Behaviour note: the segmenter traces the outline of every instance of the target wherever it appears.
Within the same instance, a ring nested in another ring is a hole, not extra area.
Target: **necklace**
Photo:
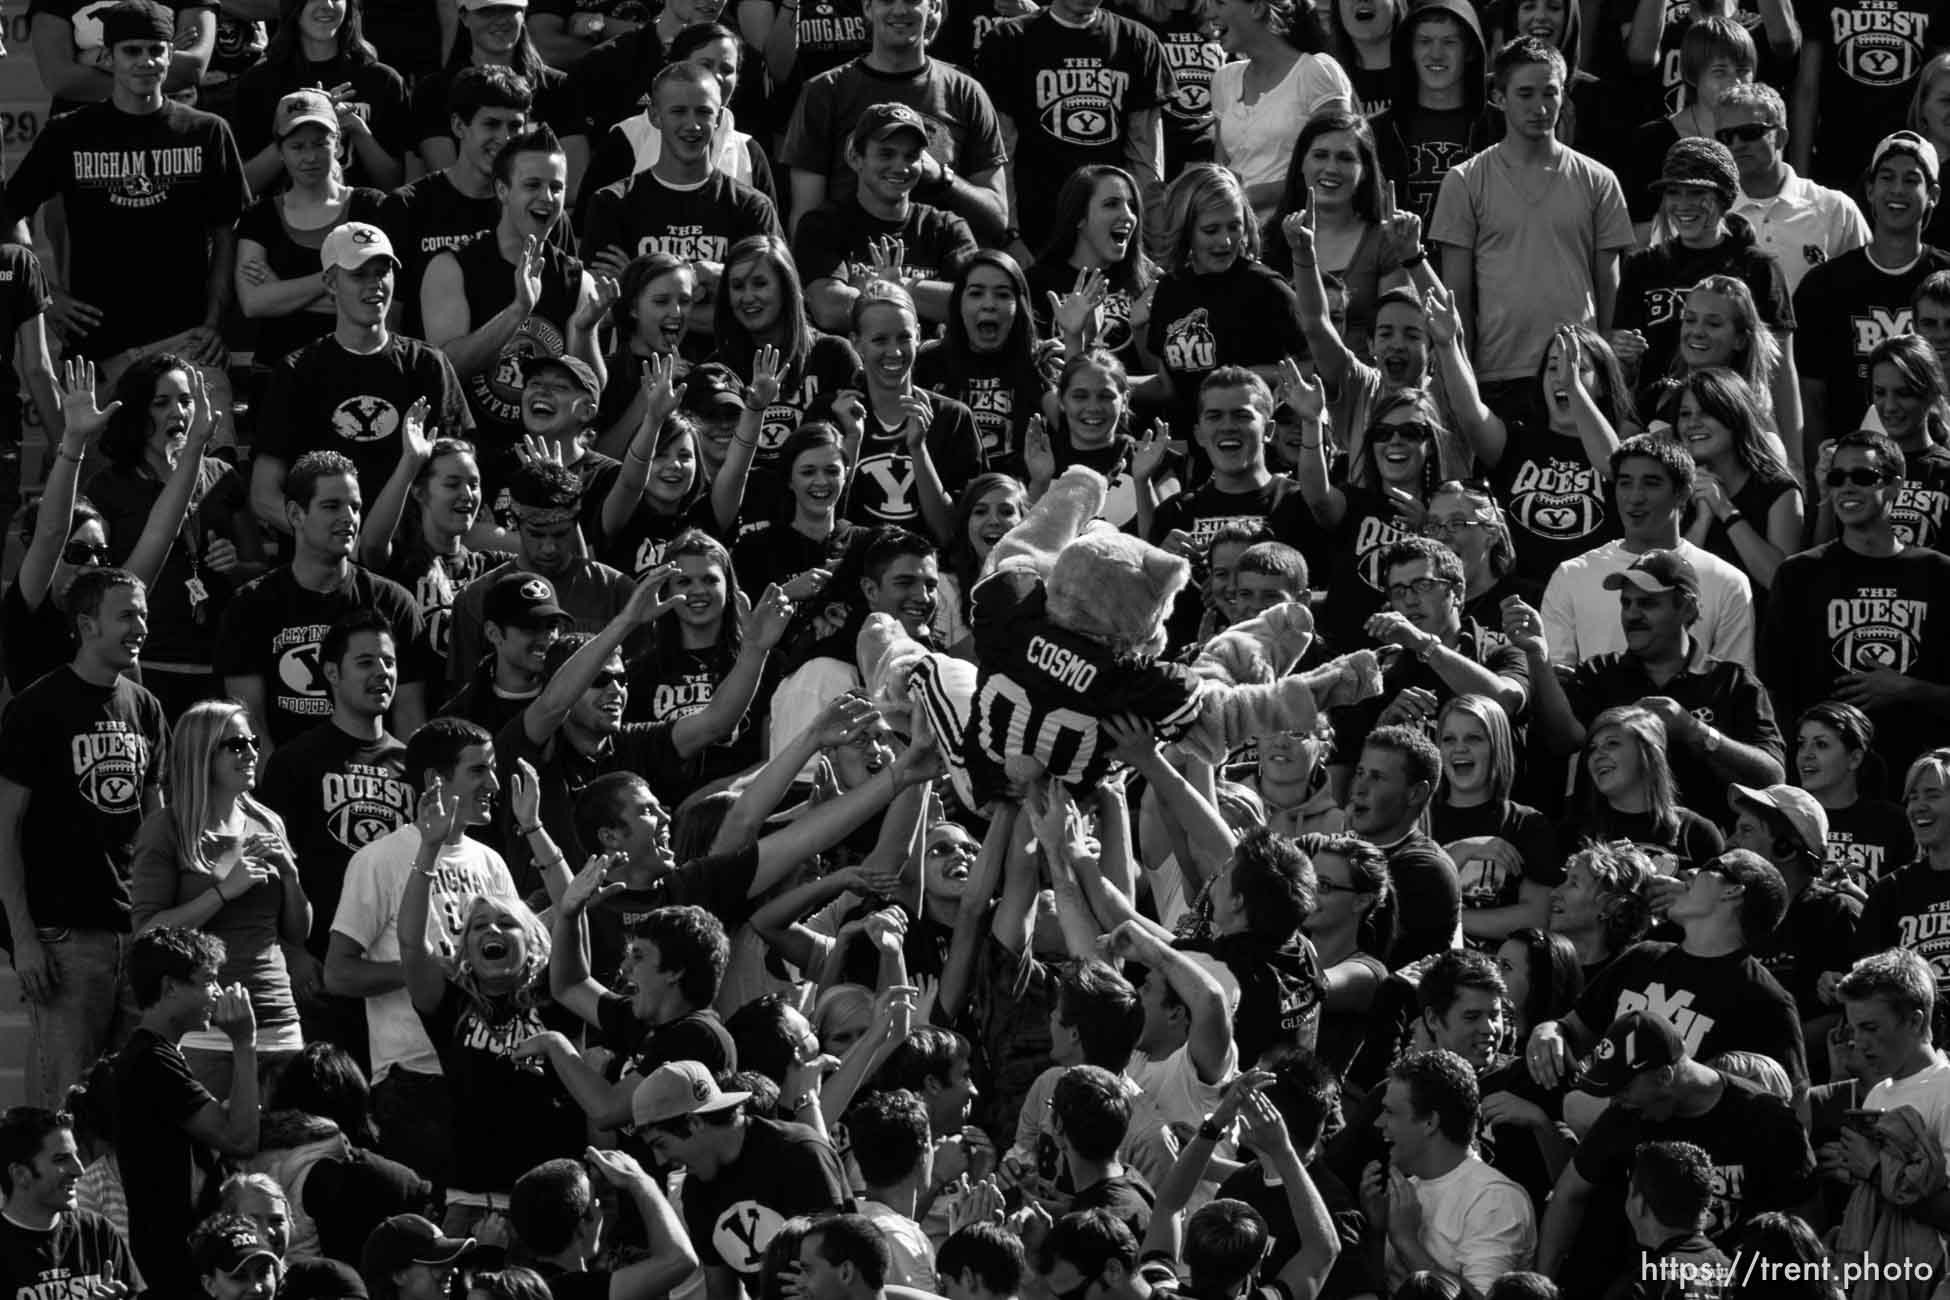
[[[1499,159],[1513,188],[1522,200],[1526,209],[1539,205],[1561,176],[1562,169],[1558,158],[1536,166],[1517,163],[1505,150],[1498,150]],[[1527,184],[1524,178],[1527,173],[1541,173],[1541,181],[1533,181]]]

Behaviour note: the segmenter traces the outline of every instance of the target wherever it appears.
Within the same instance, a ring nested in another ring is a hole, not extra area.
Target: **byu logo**
[[[377,396],[363,395],[341,401],[331,414],[334,434],[347,441],[361,443],[378,442],[394,436],[400,428],[399,412],[391,403]]]

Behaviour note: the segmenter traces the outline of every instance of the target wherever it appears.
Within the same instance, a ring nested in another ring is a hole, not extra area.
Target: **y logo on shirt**
[[[1866,314],[1851,315],[1855,356],[1866,357],[1879,345],[1889,339],[1909,332],[1911,324],[1911,309],[1904,307],[1893,311],[1871,306]]]
[[[1599,474],[1591,465],[1553,458],[1544,463],[1527,459],[1518,470],[1510,489],[1511,511],[1523,528],[1541,538],[1567,542],[1587,536],[1596,530],[1604,518],[1604,494]]]
[[[1832,8],[1832,43],[1840,70],[1854,81],[1871,87],[1890,87],[1912,80],[1924,62],[1924,38],[1929,26],[1928,14],[1898,9],[1892,0],[1860,0],[1857,8]]]
[[[1165,360],[1168,368],[1178,371],[1202,371],[1217,368],[1216,338],[1210,324],[1207,308],[1197,308],[1190,313],[1170,323],[1166,329]]]
[[[1035,104],[1044,130],[1060,143],[1087,148],[1112,144],[1119,138],[1122,109],[1130,81],[1129,73],[1107,69],[1095,56],[1063,59],[1063,67],[1038,71],[1034,81]]]
[[[328,771],[321,776],[321,799],[329,832],[338,843],[352,852],[400,827],[411,815],[414,790],[387,768],[348,762],[343,771]]]
[[[1716,1023],[1715,1019],[1693,1009],[1694,991],[1680,990],[1668,994],[1662,982],[1654,981],[1642,992],[1628,990],[1620,993],[1613,1019],[1637,1010],[1649,1010],[1669,1020],[1681,1035],[1690,1054],[1697,1057],[1704,1039]]]
[[[1942,535],[1946,513],[1950,511],[1950,495],[1910,479],[1905,482],[1890,513],[1892,525],[1897,537],[1907,545],[1934,548]]]
[[[80,794],[103,814],[116,815],[138,812],[143,775],[148,769],[149,749],[147,739],[127,723],[104,719],[96,722],[91,731],[73,736],[70,741],[72,768]]]
[[[914,499],[914,477],[910,459],[904,452],[869,455],[862,458],[857,471],[860,477],[878,488],[881,500],[877,503],[868,502],[867,507],[877,517],[890,522],[902,522],[915,518],[918,512]]]
[[[1907,674],[1919,656],[1928,607],[1925,601],[1901,598],[1895,589],[1863,588],[1853,597],[1830,600],[1825,621],[1835,663],[1845,672],[1870,672],[1886,668]]]
[[[272,649],[276,657],[279,691],[275,706],[284,712],[299,715],[322,717],[331,714],[331,704],[320,664],[320,645],[328,627],[323,624],[279,628],[272,641]]]
[[[758,1272],[770,1242],[784,1222],[782,1216],[772,1208],[754,1200],[741,1200],[719,1214],[713,1228],[712,1243],[727,1266],[742,1274],[754,1274]]]
[[[361,395],[343,400],[334,408],[331,419],[333,431],[339,438],[356,443],[376,442],[395,436],[399,429],[399,411],[383,397]]]

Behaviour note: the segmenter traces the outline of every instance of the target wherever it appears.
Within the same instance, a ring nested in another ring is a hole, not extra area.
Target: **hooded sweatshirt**
[[[1485,44],[1479,21],[1468,0],[1421,0],[1395,28],[1391,71],[1396,79],[1388,110],[1372,120],[1382,172],[1397,184],[1401,202],[1419,215],[1425,224],[1431,221],[1444,175],[1488,143],[1483,124],[1485,104]],[[1413,56],[1414,34],[1420,25],[1434,15],[1446,15],[1462,25],[1465,43],[1461,106],[1453,109],[1427,109],[1420,106],[1419,73]]]

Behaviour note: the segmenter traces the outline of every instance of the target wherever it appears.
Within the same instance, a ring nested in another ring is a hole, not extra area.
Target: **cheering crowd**
[[[52,103],[0,188],[0,436],[39,455],[0,609],[0,926],[30,1022],[25,1105],[0,1113],[0,1298],[379,1300],[1940,1300],[1950,1284],[1950,691],[1950,52],[1941,0],[898,0],[33,0],[30,49]]]

